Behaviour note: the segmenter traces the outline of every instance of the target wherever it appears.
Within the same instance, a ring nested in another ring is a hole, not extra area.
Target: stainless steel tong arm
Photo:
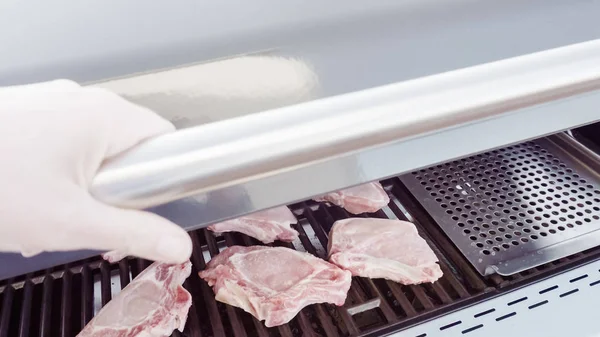
[[[200,193],[210,191],[353,153],[360,150],[396,142],[514,112],[514,110],[600,89],[600,39],[586,42],[425,77],[366,90],[244,116],[181,130],[149,140],[127,152],[106,162],[94,179],[91,191],[96,198],[113,205],[142,209]]]

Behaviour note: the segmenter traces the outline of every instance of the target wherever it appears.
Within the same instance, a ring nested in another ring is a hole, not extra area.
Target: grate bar
[[[100,283],[101,289],[101,296],[102,306],[104,306],[111,300],[112,296],[111,286],[110,269],[110,265],[107,261],[103,261],[100,266],[100,275],[101,281],[100,279],[101,285]]]
[[[431,286],[433,290],[438,297],[440,299],[442,303],[447,304],[452,302],[452,300],[448,294],[439,282],[434,282]]]
[[[218,307],[212,291],[206,282],[198,277],[197,279],[200,283],[201,291],[203,299],[206,301],[206,307],[208,311],[209,320],[211,323],[212,332],[215,337],[225,337],[226,335],[223,323],[219,314]],[[206,265],[200,244],[199,238],[196,232],[190,233],[194,245],[193,249],[192,258],[193,265],[198,267],[201,270],[205,269]],[[205,238],[209,235],[205,230],[204,232]],[[210,241],[206,240],[208,245],[210,245]]]
[[[258,244],[257,240],[252,240],[254,239],[248,236],[244,235],[242,239],[242,241],[243,245],[247,246],[251,246],[256,245]]]
[[[411,317],[417,314],[415,309],[410,303],[401,288],[397,283],[390,281],[386,281],[386,283],[393,295],[396,300],[406,315],[407,317]]]
[[[382,312],[387,322],[393,323],[398,321],[396,315],[392,309],[389,305],[387,301],[384,300],[384,297],[377,288],[374,283],[372,279],[362,279],[368,286],[369,291],[372,293],[373,297],[381,299],[380,303],[379,308]]]
[[[234,307],[229,305],[225,305],[227,313],[234,336],[239,337],[248,337],[240,319],[239,312],[240,310]],[[213,233],[205,230],[205,237],[208,244],[210,253],[213,258],[219,254],[219,251],[215,237]],[[228,246],[236,245],[230,233],[224,233],[224,237],[226,241]]]
[[[328,247],[328,235],[323,226],[315,217],[312,210],[305,205],[303,214],[304,214],[308,220],[310,225],[322,247]],[[345,308],[336,308],[336,310],[350,335],[357,335],[360,331],[352,317]],[[310,253],[314,252],[316,256],[323,258],[326,256],[320,256],[317,252],[316,248],[309,241],[305,247]],[[350,290],[345,306],[349,305],[349,301],[351,297],[351,292],[354,293],[352,297],[360,296],[356,291],[356,286],[352,286]],[[333,221],[333,219],[329,213],[325,213],[329,220]],[[355,284],[354,278],[351,284]],[[304,230],[301,231],[306,234]]]
[[[71,318],[72,307],[71,309],[72,285],[72,273],[67,269],[63,275],[62,280],[61,312],[60,319],[60,337],[67,337],[71,336],[70,326],[72,317]]]
[[[42,304],[40,324],[40,337],[51,337],[50,327],[51,323],[52,303],[52,291],[54,280],[54,278],[49,274],[50,270],[44,279],[43,285]]]
[[[141,271],[142,271],[139,266],[138,261],[137,261],[133,259],[127,261],[128,263],[131,274],[132,279],[133,279],[138,276]]]
[[[281,337],[293,337],[292,331],[291,330],[288,324],[277,327]]]
[[[93,279],[91,270],[89,266],[84,265],[82,269],[82,280],[81,303],[82,310],[81,313],[81,326],[84,326],[92,319],[94,311],[94,294]]]
[[[267,329],[262,322],[258,321],[257,319],[253,317],[253,323],[256,330],[258,336],[261,337],[268,337],[269,335],[269,333]]]
[[[2,307],[2,311],[0,317],[0,337],[8,337],[9,330],[9,326],[11,321],[12,305],[15,289],[10,285],[5,288],[3,292]]]
[[[22,305],[20,314],[19,331],[19,337],[28,337],[29,335],[31,320],[31,315],[33,292],[34,285],[28,276],[25,282],[23,289],[23,294]],[[0,326],[4,326],[1,322]]]
[[[318,318],[322,326],[325,330],[328,336],[339,336],[336,329],[331,322],[327,315],[323,304],[316,304],[315,306]],[[313,245],[309,239],[307,234],[302,225],[295,226],[295,228],[299,233],[301,243],[308,253],[322,258],[326,257],[318,253],[316,249]],[[303,214],[308,214],[306,213],[311,212],[309,207],[304,204],[303,207]],[[312,219],[316,222],[314,218]]]
[[[315,310],[318,318],[327,336],[334,337],[339,337],[338,331],[337,330],[333,325],[330,318],[329,317],[324,308],[326,306],[321,304],[317,304],[315,307]]]
[[[241,310],[232,306],[228,305],[226,305],[226,310],[229,317],[231,326],[234,332],[234,336],[239,337],[247,337],[247,334],[241,322],[240,315],[239,315]]]
[[[329,247],[327,246],[328,240],[328,234],[320,223],[316,220],[312,211],[308,208],[305,208],[306,215],[313,230],[317,238],[320,243],[324,248]],[[329,213],[326,212],[327,222],[333,224],[334,220]],[[324,208],[319,208],[320,211]]]
[[[434,308],[434,305],[421,287],[417,285],[410,285],[409,287],[417,299],[426,310],[430,310]]]
[[[184,330],[184,335],[188,337],[203,337],[200,321],[199,322],[200,317],[198,314],[196,307],[198,303],[197,302],[193,295],[193,303],[190,309],[188,316],[188,320],[186,326]],[[195,292],[189,291],[194,288],[190,279],[189,279],[184,282],[184,286],[192,295]]]
[[[204,231],[204,237],[205,237],[208,248],[211,258],[215,257],[219,254],[219,250],[215,239],[213,234],[212,233],[208,231]],[[226,239],[229,236],[225,236]]]
[[[129,269],[128,260],[124,259],[118,262],[119,269],[120,283],[121,289],[125,288],[129,283],[130,281],[130,277],[129,273],[130,273]]]
[[[142,271],[148,267],[152,264],[152,261],[147,260],[143,259],[138,259],[138,263],[141,267],[141,269]]]
[[[323,255],[318,253],[316,249],[311,242],[306,232],[303,227],[304,226],[297,226],[296,228],[298,231],[300,235],[300,240],[303,246],[307,251],[308,253],[312,254],[321,258],[326,258]],[[307,208],[304,210],[304,214],[309,214],[312,216],[310,209]],[[312,224],[309,223],[313,221],[308,222],[312,228]],[[316,222],[316,220],[312,219]]]
[[[357,277],[353,277],[350,289],[348,293],[348,297],[352,298],[356,302],[361,303],[367,301],[367,297],[366,295],[362,293],[362,284],[358,278]]]
[[[452,275],[452,277],[448,277],[447,279],[450,285],[458,294],[460,298],[467,298],[471,296],[463,284],[455,277],[454,278],[454,274],[450,269],[445,263],[441,263],[443,264],[440,264],[442,271],[444,275]]]

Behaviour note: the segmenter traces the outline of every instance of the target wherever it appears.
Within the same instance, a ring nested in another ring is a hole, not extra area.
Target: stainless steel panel
[[[186,197],[242,184],[265,177],[283,175],[292,170],[328,161],[336,161],[341,156],[418,137],[432,136],[446,129],[464,127],[513,112],[511,110],[540,104],[600,89],[600,39],[587,42],[367,90],[189,128],[155,138],[105,163],[93,182],[91,192],[96,198],[113,205],[135,208],[147,208]],[[380,162],[371,164],[385,165],[388,158],[381,158]],[[527,138],[539,136],[533,131]],[[442,160],[453,159],[442,155]]]
[[[494,274],[509,275],[597,246],[600,241],[600,176],[544,138],[535,141],[508,147],[403,175],[401,179],[454,243],[482,275]]]
[[[107,3],[101,0],[57,0],[50,2],[43,0],[5,0],[0,2],[0,86],[62,78],[85,82],[96,81],[133,74],[268,50],[275,55],[298,58],[313,66],[320,80],[323,97],[401,81],[594,39],[600,38],[600,27],[597,23],[600,2],[585,0],[444,0],[382,0],[366,4],[360,0],[333,0],[324,2],[255,0],[195,1],[156,1],[132,0]]]
[[[590,337],[598,335],[597,304],[600,297],[600,261],[595,261],[590,263],[507,293],[407,329],[387,335],[389,337],[468,337],[541,336],[586,336]]]

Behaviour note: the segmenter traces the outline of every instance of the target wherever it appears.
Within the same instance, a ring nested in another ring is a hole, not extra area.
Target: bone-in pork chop
[[[183,331],[192,301],[190,293],[182,287],[182,283],[191,274],[191,263],[187,262],[183,264],[171,265],[159,263],[154,263],[141,273],[117,295],[100,310],[97,314],[77,336],[82,337],[159,337],[170,336],[175,329]]]
[[[267,328],[287,323],[305,306],[316,303],[332,303],[340,306],[344,304],[351,282],[351,273],[312,255],[281,247],[250,246],[252,247],[233,246],[226,249],[208,263],[207,269],[198,274],[212,286],[218,301],[241,308],[260,320],[264,320]]]
[[[334,192],[315,198],[314,199],[315,201],[326,202],[342,207],[352,214],[370,213],[375,212],[386,206],[390,201],[389,197],[379,182],[375,182],[369,183]]]
[[[406,221],[369,218],[350,218],[335,222],[329,234],[329,261],[347,270],[351,271],[353,275],[371,278],[383,278],[404,284],[416,284],[436,281],[443,275],[438,263],[438,259],[424,239],[420,237],[414,224]]]
[[[276,240],[291,242],[298,237],[298,232],[291,228],[291,224],[297,223],[297,220],[291,211],[285,206],[279,207],[258,212],[238,218],[226,221],[209,226],[208,229],[214,232],[218,233],[234,231],[243,233],[247,235],[255,238],[264,243],[270,243]]]

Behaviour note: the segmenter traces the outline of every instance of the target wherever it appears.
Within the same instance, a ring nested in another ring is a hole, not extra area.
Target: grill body
[[[234,245],[255,245],[260,243],[245,235],[234,233],[217,236],[203,228],[190,233],[194,243],[193,272],[184,285],[193,295],[193,304],[184,333],[175,332],[173,336],[376,336],[406,328],[461,308],[487,299],[596,259],[600,257],[600,248],[594,248],[572,254],[551,262],[539,264],[508,276],[497,274],[482,276],[458,243],[427,209],[426,204],[405,181],[425,173],[419,172],[381,181],[391,198],[389,206],[365,217],[388,218],[412,221],[439,258],[444,275],[437,283],[405,286],[389,281],[354,277],[347,301],[342,307],[324,304],[310,306],[301,311],[289,324],[268,329],[260,322],[241,310],[215,301],[211,288],[196,275],[224,247]],[[138,259],[127,259],[112,265],[96,257],[3,281],[0,287],[0,336],[74,336],[93,316],[103,306],[151,262]],[[282,246],[310,253],[325,258],[329,230],[335,221],[351,216],[339,207],[306,201],[289,206],[300,221],[296,226],[301,238],[293,243],[275,243]],[[549,141],[544,140],[524,144],[464,159],[451,165],[463,165],[502,154],[508,158],[517,158],[522,154],[537,152],[566,171],[554,158],[544,146],[549,147]],[[500,198],[506,191],[497,193],[493,187],[487,199]],[[501,223],[506,213],[502,212],[489,220]],[[472,175],[484,174],[486,168],[477,168]],[[433,172],[449,166],[431,168],[424,172]],[[524,230],[525,226],[515,226],[515,230]],[[480,257],[483,248],[477,246]]]
[[[313,118],[291,106],[287,116],[273,113],[280,123],[271,125],[252,118],[261,129],[247,130],[242,115],[298,102],[281,96],[261,107],[236,100],[226,119],[210,132],[180,141],[186,151],[240,141],[246,132],[260,139],[273,130],[298,137],[262,159],[276,173],[267,174],[254,163],[253,177],[238,175],[239,180],[211,181],[216,188],[191,196],[148,209],[188,229],[194,242],[193,273],[184,285],[194,298],[185,330],[173,336],[216,337],[380,336],[407,328],[553,276],[600,258],[600,249],[594,246],[598,223],[598,159],[557,139],[523,142],[598,121],[600,72],[595,52],[573,63],[580,53],[566,52],[566,58],[550,59],[543,55],[529,64],[517,63],[512,73],[496,67],[495,77],[479,66],[478,81],[473,82],[473,69],[465,71],[459,82],[448,82],[448,72],[599,39],[598,0],[514,0],[492,1],[383,0],[367,5],[358,0],[332,1],[317,4],[301,0],[240,2],[234,6],[224,2],[201,2],[194,8],[174,2],[161,4],[135,0],[110,4],[92,0],[82,4],[69,3],[70,10],[39,0],[37,16],[27,21],[32,8],[16,3],[0,3],[0,85],[14,85],[66,77],[88,85],[102,85],[189,128],[187,121],[211,121],[224,117],[217,112],[205,113],[201,107],[229,101],[228,95],[203,96],[204,90],[193,91],[199,64],[240,54],[295,59],[315,71],[309,99],[325,99],[309,105]],[[368,217],[395,218],[413,222],[438,256],[445,277],[433,284],[404,286],[388,281],[354,278],[344,307],[322,304],[307,307],[288,324],[269,329],[239,309],[216,302],[211,288],[195,274],[225,246],[259,244],[241,233],[215,236],[201,226],[287,203],[299,219],[300,241],[284,245],[325,258],[329,230],[335,221],[349,216],[344,210],[304,200],[312,196],[374,180],[381,180],[392,201],[388,207]],[[82,251],[65,253],[45,253],[27,260],[16,254],[0,254],[0,337],[73,336],[114,296],[150,263],[133,258],[111,265],[96,256],[98,252]],[[323,126],[329,127],[319,138],[330,142],[338,127],[352,143],[345,153],[336,142],[327,147],[302,147],[317,137],[302,137],[301,128],[317,131]],[[341,123],[329,123],[330,97],[351,94],[336,102]],[[175,69],[183,80],[151,82],[152,75]],[[230,153],[231,162],[245,170],[240,160],[260,152]],[[367,130],[368,144],[350,130],[371,125],[379,128]],[[394,108],[403,104],[409,124],[387,123],[403,117]],[[344,118],[350,108],[365,108],[357,120]],[[211,163],[226,172],[234,166],[217,159]],[[128,80],[144,73],[143,85],[133,87]],[[406,89],[401,97],[385,88],[390,84]],[[439,332],[465,329],[449,321]],[[369,112],[382,107],[387,109],[378,119]],[[428,114],[434,110],[452,109],[453,113]],[[504,90],[484,90],[491,83]],[[212,172],[212,177],[224,178],[223,172]],[[466,158],[438,166],[431,166],[458,158]],[[511,148],[482,153],[512,144]],[[387,124],[401,126],[390,131]],[[444,75],[433,81],[427,76]],[[295,147],[296,154],[283,151]],[[279,163],[288,169],[278,171]]]

